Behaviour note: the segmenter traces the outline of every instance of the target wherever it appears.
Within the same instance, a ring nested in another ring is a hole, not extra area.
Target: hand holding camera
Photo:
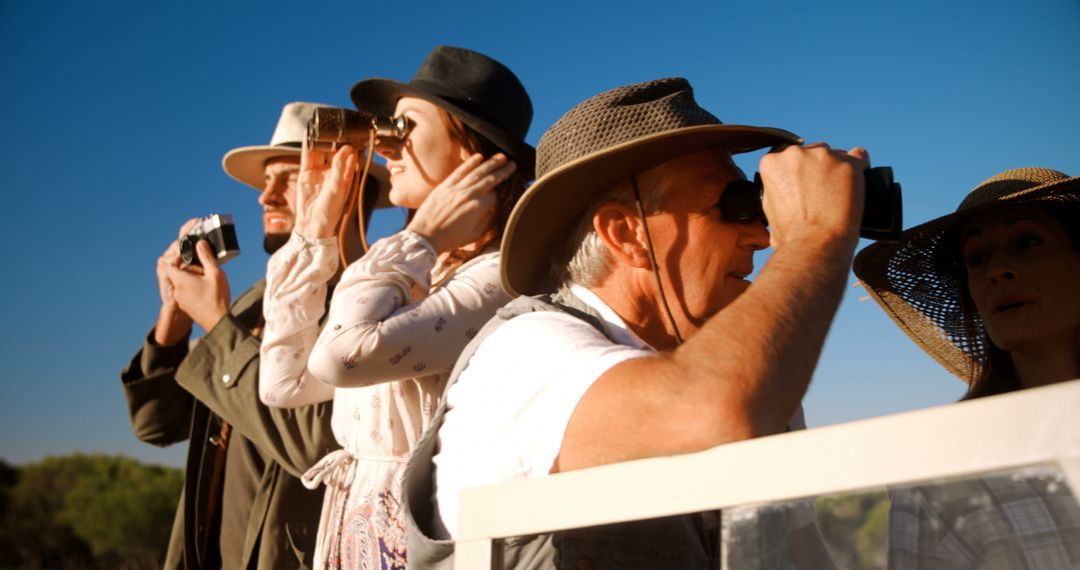
[[[182,229],[179,244],[179,251],[182,262],[186,265],[200,266],[201,262],[196,253],[196,244],[201,241],[207,242],[217,263],[222,264],[239,255],[240,253],[234,220],[231,214],[212,214],[207,217],[188,222]]]
[[[229,215],[213,215],[206,218],[189,220],[181,229],[179,239],[173,243],[159,261],[159,271],[164,271],[164,283],[159,272],[159,282],[164,300],[167,289],[179,310],[188,317],[187,328],[190,329],[190,319],[199,324],[205,331],[209,331],[228,313],[231,297],[227,276],[220,267],[219,259],[230,259],[239,253],[238,248],[228,249],[229,237],[223,234],[231,233],[231,243],[235,243],[235,228]],[[184,242],[195,253],[190,263],[184,262]],[[176,257],[171,256],[175,249]]]
[[[477,241],[490,228],[495,215],[496,197],[495,188],[509,177],[516,169],[516,164],[501,152],[485,160],[481,154],[473,154],[461,164],[444,180],[434,188],[416,212],[407,228],[425,238],[438,253],[447,252]]]

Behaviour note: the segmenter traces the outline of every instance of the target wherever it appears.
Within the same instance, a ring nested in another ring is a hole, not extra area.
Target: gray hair
[[[576,284],[589,288],[597,286],[611,273],[613,260],[605,244],[593,227],[593,216],[603,204],[614,203],[635,207],[635,200],[631,179],[628,177],[613,186],[596,200],[592,206],[583,213],[556,249],[553,258],[553,282],[557,284],[557,290]],[[656,211],[665,199],[666,194],[658,166],[635,175],[642,197],[643,205],[646,212]]]

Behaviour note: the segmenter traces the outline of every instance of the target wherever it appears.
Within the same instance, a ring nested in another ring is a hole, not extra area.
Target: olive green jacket
[[[142,441],[161,446],[189,439],[185,484],[173,528],[165,565],[169,568],[299,568],[311,565],[324,490],[306,490],[298,478],[318,460],[338,447],[331,428],[332,402],[292,409],[268,408],[258,397],[258,364],[260,341],[249,332],[260,320],[264,284],[262,280],[235,300],[230,313],[197,342],[161,347],[148,338],[121,375],[134,433]],[[219,450],[215,443],[220,435],[222,419],[231,425],[224,467],[223,489],[205,551],[199,549],[197,536],[208,517],[209,488]]]

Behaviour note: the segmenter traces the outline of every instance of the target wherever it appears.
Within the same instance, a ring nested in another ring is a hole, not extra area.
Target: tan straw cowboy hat
[[[667,78],[616,88],[599,94],[572,108],[541,137],[537,152],[537,180],[524,194],[511,213],[501,246],[502,285],[512,295],[530,295],[549,292],[554,285],[550,280],[551,252],[579,216],[617,182],[680,156],[711,148],[721,149],[734,154],[782,144],[800,144],[802,139],[787,131],[773,128],[725,124],[696,103],[690,83],[684,78]]]
[[[967,195],[955,212],[916,226],[904,232],[897,243],[878,242],[862,250],[855,258],[853,270],[871,296],[912,340],[953,374],[967,381],[971,379],[987,350],[981,321],[973,309],[966,309],[962,297],[967,286],[960,248],[958,232],[971,217],[992,210],[1009,206],[1043,204],[1048,206],[1080,203],[1080,177],[1071,177],[1061,172],[1044,168],[1018,168],[1000,173],[984,181]]]

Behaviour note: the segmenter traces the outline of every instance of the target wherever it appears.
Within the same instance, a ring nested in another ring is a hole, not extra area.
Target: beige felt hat
[[[854,262],[854,271],[870,295],[899,327],[926,352],[953,374],[966,381],[972,378],[987,349],[981,319],[960,300],[966,285],[957,232],[973,216],[1002,207],[1029,204],[1063,205],[1080,203],[1080,177],[1071,177],[1061,172],[1044,168],[1017,168],[1000,173],[984,181],[971,191],[954,212],[906,230],[897,242],[877,242],[860,251]]]
[[[260,191],[264,189],[264,167],[267,160],[282,157],[300,157],[307,126],[316,108],[333,106],[324,104],[305,102],[292,102],[285,105],[268,145],[239,147],[228,151],[221,160],[224,171],[235,179]],[[369,174],[369,184],[375,183],[379,189],[376,200],[375,208],[389,207],[389,176],[384,166],[372,162]]]
[[[773,128],[724,124],[695,101],[692,88],[685,78],[667,78],[616,88],[599,94],[572,108],[542,136],[537,148],[537,180],[524,194],[511,213],[501,246],[501,269],[504,288],[512,295],[533,295],[550,291],[555,286],[550,281],[551,251],[576,220],[594,201],[619,181],[680,156],[711,148],[722,149],[733,154],[784,144],[798,144],[802,139],[787,131]]]

